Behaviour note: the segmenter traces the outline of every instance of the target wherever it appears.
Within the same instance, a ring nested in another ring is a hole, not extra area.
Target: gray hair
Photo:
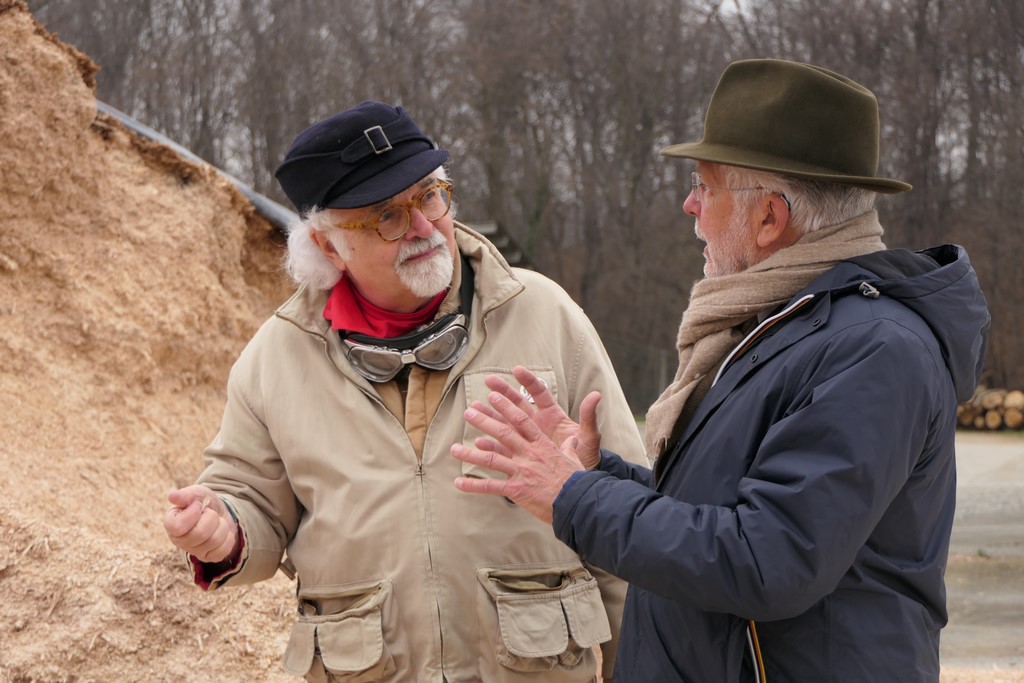
[[[337,228],[332,209],[315,207],[291,222],[287,227],[287,250],[284,260],[284,269],[298,286],[306,285],[323,290],[330,290],[341,277],[341,271],[329,261],[311,237],[310,232],[325,233],[343,260],[348,260],[351,252],[344,229]],[[443,180],[448,180],[448,175],[444,167],[439,167],[430,175]],[[451,217],[455,216],[456,206],[453,200],[450,212]]]
[[[725,165],[717,165],[728,187],[763,187],[767,192],[783,194],[790,202],[790,220],[800,235],[816,231],[822,228],[841,223],[867,212],[875,207],[876,193],[865,188],[833,182],[818,181],[770,172]],[[752,202],[757,198],[752,193],[747,202]]]

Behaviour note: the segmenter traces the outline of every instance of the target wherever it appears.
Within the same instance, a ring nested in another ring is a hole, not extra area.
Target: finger
[[[521,366],[517,366],[513,369],[513,373],[516,378],[529,393],[537,407],[542,409],[555,405],[556,402],[546,382],[525,367]]]
[[[202,500],[210,489],[200,485],[193,485],[172,491],[167,494],[168,501],[174,506],[181,509],[187,508],[193,501]]]
[[[234,532],[221,523],[210,537],[201,543],[193,547],[190,553],[202,561],[207,562],[218,562],[226,557],[234,546],[235,537]]]
[[[575,436],[570,437],[563,446],[568,446],[569,452],[575,455],[583,466],[588,469],[592,469],[598,466],[600,462],[600,443],[601,437],[597,422],[597,406],[601,398],[600,392],[593,392],[585,397],[580,408],[581,418],[580,427]]]
[[[602,396],[599,391],[592,391],[582,400],[580,408],[580,425],[582,430],[597,432],[598,428],[597,413],[597,408],[602,398]]]
[[[205,507],[201,512],[198,520],[191,532],[194,544],[198,546],[208,544],[216,535],[221,528],[222,522],[221,518],[214,512]]]
[[[487,437],[478,437],[474,440],[474,444],[479,450],[486,451],[492,451],[500,454],[506,457],[512,457],[513,453],[496,441]]]
[[[210,552],[208,556],[207,562],[221,562],[231,556],[236,544],[236,539],[233,534],[229,534],[225,538],[222,544]]]
[[[220,546],[224,544],[225,540],[221,535],[215,538],[210,538],[199,544],[192,547],[187,552],[203,562],[215,562],[222,558],[217,555],[216,551]]]
[[[599,446],[601,438],[597,416],[597,407],[601,400],[601,394],[597,391],[593,391],[585,397],[581,404],[580,411],[580,425],[579,436],[581,440],[591,447],[595,448]]]
[[[200,503],[202,509],[211,508],[222,517],[230,515],[225,504],[213,490],[203,485],[192,485],[168,493],[168,501],[177,508],[184,509],[196,502]]]
[[[501,377],[491,375],[485,378],[485,384],[492,390],[501,394],[514,403],[524,411],[528,413],[533,410],[529,398],[520,391],[513,387]]]
[[[496,375],[487,375],[484,380],[484,383],[492,390],[508,394],[510,396],[518,394],[518,390],[513,387],[507,380],[500,376]]]
[[[511,459],[493,452],[468,447],[462,444],[454,444],[450,450],[452,456],[461,461],[496,471],[509,476],[513,475],[516,470],[515,464]]]
[[[204,561],[217,561],[226,555],[218,553],[218,549],[227,545],[229,551],[234,545],[236,525],[232,519],[230,523],[208,508],[204,513],[200,521],[196,526],[195,542],[190,553]]]
[[[516,404],[497,392],[492,392],[488,397],[490,405],[498,411],[519,439],[503,439],[501,434],[493,433],[485,429],[481,430],[497,439],[504,445],[515,451],[523,445],[523,441],[530,443],[541,442],[547,440],[545,434],[526,412],[519,408]]]
[[[172,507],[165,512],[164,527],[171,540],[181,539],[193,532],[200,520],[204,509],[200,500],[194,500],[184,508]]]
[[[525,442],[518,430],[501,411],[497,409],[498,415],[495,419],[472,408],[466,410],[464,414],[466,421],[494,440],[504,445],[511,450],[514,451],[525,446]],[[502,400],[505,406],[510,406],[513,415],[518,414],[520,419],[524,417],[524,413],[498,394],[492,392],[491,396]]]
[[[473,401],[470,407],[475,410],[484,414],[493,419],[504,422],[504,419],[491,406],[480,401]]]
[[[502,495],[506,495],[506,488],[507,484],[504,480],[479,478],[473,477],[457,477],[454,481],[456,488],[463,492]]]

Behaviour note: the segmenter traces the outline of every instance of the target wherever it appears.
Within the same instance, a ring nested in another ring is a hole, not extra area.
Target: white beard
[[[429,297],[435,295],[450,286],[454,272],[454,264],[445,239],[439,231],[434,231],[428,238],[404,243],[396,259],[395,269],[400,281],[417,297]],[[406,264],[408,259],[435,247],[442,247],[435,255],[425,260]]]
[[[747,239],[745,231],[746,216],[738,211],[730,220],[724,234],[720,235],[716,241],[714,253],[709,248],[707,260],[704,267],[704,276],[708,278],[734,274],[745,270],[759,261],[756,244]],[[700,229],[699,220],[695,220],[695,235],[707,244]]]

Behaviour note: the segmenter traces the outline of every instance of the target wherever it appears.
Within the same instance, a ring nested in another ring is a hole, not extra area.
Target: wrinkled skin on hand
[[[517,390],[500,377],[492,375],[485,378],[485,384],[493,391],[502,395],[529,417],[545,435],[555,444],[563,447],[570,438],[590,438],[580,432],[580,425],[573,421],[556,401],[544,381],[524,367],[518,366],[512,372],[528,394],[526,395]],[[596,468],[599,458],[598,446],[591,449],[583,449],[578,453],[584,466],[588,469]],[[476,401],[470,407],[498,421],[504,421],[504,417],[489,405]],[[600,395],[597,391],[584,398],[584,405],[589,401],[600,401]],[[487,440],[481,448],[488,449],[497,443]]]
[[[204,563],[216,563],[232,557],[239,550],[240,540],[237,524],[224,503],[211,489],[199,484],[169,492],[168,499],[171,504],[164,516],[164,527],[168,537],[173,544]]]
[[[597,426],[596,409],[601,395],[594,391],[586,397],[579,408],[581,421],[578,426],[568,418],[539,379],[525,368],[517,367],[513,372],[533,398],[534,404],[499,378],[492,376],[485,381],[493,391],[488,398],[489,406],[474,404],[465,413],[466,420],[488,436],[475,440],[475,449],[459,444],[452,445],[451,452],[456,459],[505,474],[506,480],[460,477],[455,480],[457,489],[472,493],[485,493],[504,496],[546,523],[552,523],[552,503],[570,476],[576,471],[595,466],[599,461],[600,433]],[[560,448],[554,439],[562,439]]]

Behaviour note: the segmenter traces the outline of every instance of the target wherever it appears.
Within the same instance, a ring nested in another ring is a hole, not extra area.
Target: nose
[[[428,237],[435,230],[435,226],[430,222],[418,208],[409,208],[409,214],[410,226],[405,237],[420,238]]]
[[[683,204],[684,212],[692,216],[697,217],[701,206],[695,197],[695,194],[692,190],[687,196]]]

